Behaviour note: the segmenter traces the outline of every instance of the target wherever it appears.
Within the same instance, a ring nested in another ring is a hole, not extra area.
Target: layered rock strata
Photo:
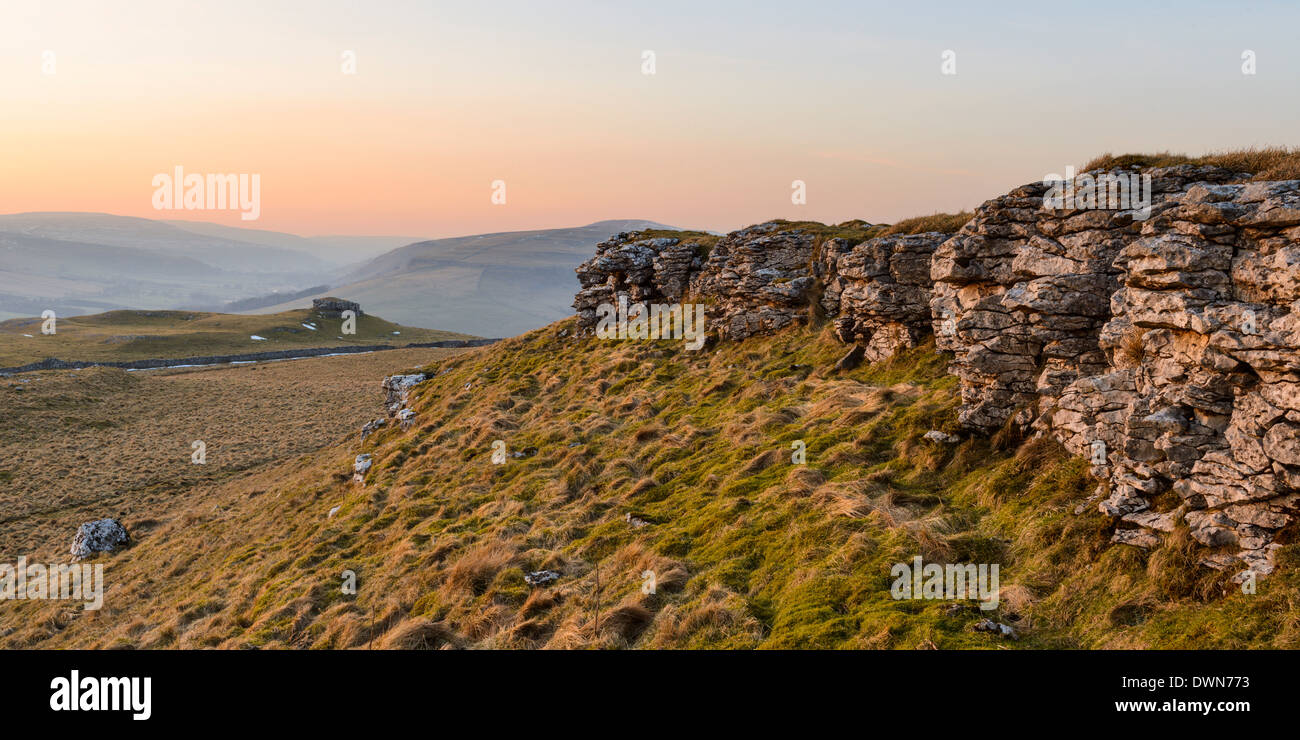
[[[705,305],[707,331],[719,338],[736,340],[776,331],[821,313],[832,320],[839,339],[864,346],[867,360],[880,360],[921,341],[929,329],[929,256],[947,235],[936,232],[918,235],[868,238],[856,244],[841,238],[828,238],[809,229],[770,221],[711,240],[694,237],[639,238],[637,234],[622,233],[598,245],[596,256],[576,269],[582,288],[574,300],[580,325],[590,330],[597,325],[597,308],[602,304],[617,305],[621,297],[627,304],[696,303]]]

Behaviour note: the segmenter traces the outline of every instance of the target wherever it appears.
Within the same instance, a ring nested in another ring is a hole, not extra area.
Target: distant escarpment
[[[938,348],[951,352],[961,391],[960,425],[975,435],[1004,431],[1057,438],[1070,452],[1090,458],[1099,486],[1089,503],[1116,520],[1113,542],[1154,549],[1181,526],[1204,548],[1200,563],[1219,569],[1238,569],[1237,580],[1271,572],[1279,538],[1300,505],[1300,224],[1300,180],[1252,180],[1249,174],[1202,163],[1145,169],[1151,196],[1145,208],[1048,207],[1049,185],[1036,182],[984,203],[959,230],[914,232],[854,222],[837,226],[773,221],[719,237],[692,233],[623,233],[598,245],[596,256],[577,269],[582,288],[574,302],[580,325],[592,330],[601,303],[703,303],[709,332],[719,340],[739,340],[805,321],[830,323],[836,337],[867,360],[882,360],[934,334]]]

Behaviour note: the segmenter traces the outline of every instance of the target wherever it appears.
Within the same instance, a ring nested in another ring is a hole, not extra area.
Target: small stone
[[[527,584],[534,586],[544,585],[553,582],[559,578],[561,573],[551,570],[543,570],[527,573],[524,577]]]
[[[1007,639],[1018,640],[1018,634],[1011,626],[985,618],[973,626],[974,631],[989,632],[995,634]]]
[[[943,432],[939,430],[930,430],[923,435],[923,438],[928,441],[939,444],[956,444],[961,441],[960,437]]]

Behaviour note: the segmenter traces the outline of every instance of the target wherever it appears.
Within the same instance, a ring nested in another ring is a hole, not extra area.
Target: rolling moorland
[[[0,378],[0,406],[5,410],[0,437],[0,562],[12,563],[22,555],[58,562],[67,556],[67,533],[84,521],[106,515],[120,518],[141,535],[184,511],[221,506],[211,493],[258,471],[294,460],[339,440],[340,430],[362,424],[382,412],[375,377],[458,350],[402,349],[385,352],[222,367],[164,369],[133,372],[103,367],[71,371],[48,371]],[[195,440],[205,444],[205,464],[192,464]]]
[[[1120,214],[1039,214],[1030,186],[984,204],[975,214],[939,215],[892,226],[772,222],[729,234],[620,233],[579,269],[578,316],[489,347],[424,355],[406,368],[423,374],[402,401],[414,417],[359,439],[360,413],[327,446],[171,497],[172,507],[126,516],[133,544],[95,560],[107,564],[105,608],[88,614],[56,602],[9,602],[0,644],[7,647],[438,648],[1187,648],[1300,647],[1300,550],[1286,512],[1292,447],[1270,429],[1290,429],[1290,418],[1267,409],[1290,402],[1292,268],[1260,269],[1286,257],[1296,235],[1294,159],[1264,152],[1195,161],[1171,155],[1106,158],[1088,167],[1140,167],[1158,179],[1156,216],[1143,226]],[[691,353],[677,340],[603,340],[591,336],[592,302],[625,292],[644,300],[692,299],[709,306],[711,346]],[[970,602],[891,599],[889,567],[919,555],[929,562],[1001,563],[1000,603],[991,613]],[[74,516],[64,530],[46,526],[28,551],[53,559],[66,550]],[[973,630],[985,616],[1014,628],[1015,640]],[[1104,466],[1085,452],[1095,433],[1111,441]],[[1265,575],[1251,593],[1234,582],[1243,564]],[[1242,303],[1252,306],[1266,330],[1241,329]],[[362,358],[324,358],[280,365],[289,370]],[[559,577],[532,587],[524,576],[546,569]],[[340,588],[344,570],[359,577],[355,596]],[[1247,496],[1213,500],[1210,483]],[[1261,470],[1245,485],[1233,480],[1235,468]],[[388,405],[372,377],[370,409]],[[797,441],[807,448],[805,464],[790,458]],[[497,440],[509,453],[499,465],[491,459]],[[357,454],[371,455],[371,465],[354,474]],[[1177,474],[1201,488],[1170,487]]]

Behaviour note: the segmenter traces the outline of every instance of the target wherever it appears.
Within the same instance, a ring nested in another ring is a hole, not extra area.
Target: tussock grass
[[[974,217],[974,213],[967,211],[956,213],[939,213],[905,219],[884,229],[879,236],[910,235],[931,232],[955,233]]]
[[[1166,151],[1157,153],[1141,154],[1134,153],[1118,155],[1107,153],[1095,158],[1082,167],[1082,172],[1097,169],[1145,169],[1189,164],[1212,165],[1243,173],[1249,173],[1254,180],[1281,180],[1300,179],[1300,148],[1284,147],[1252,147],[1236,150],[1226,150],[1195,157]]]

